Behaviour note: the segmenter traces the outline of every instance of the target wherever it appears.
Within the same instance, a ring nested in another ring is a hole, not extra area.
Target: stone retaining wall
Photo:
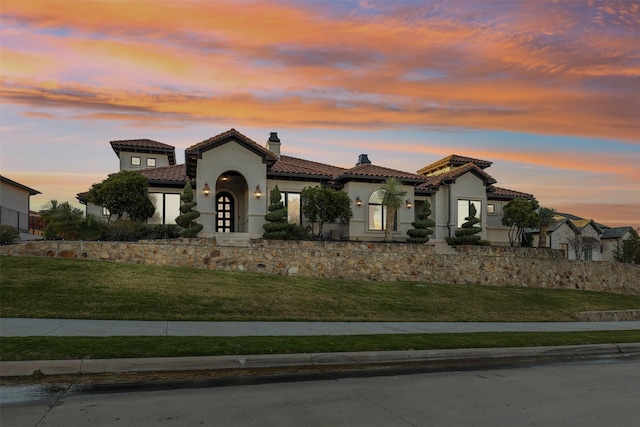
[[[433,246],[396,243],[281,241],[256,240],[248,247],[223,247],[208,239],[176,239],[167,241],[151,241],[132,243],[121,242],[35,241],[0,247],[0,255],[66,258],[158,265],[178,266],[207,269],[362,280],[393,281],[404,280],[431,283],[525,286],[535,288],[553,288],[578,289],[640,295],[640,265],[558,259],[557,251],[507,247],[487,248],[458,248],[458,254],[436,254]]]

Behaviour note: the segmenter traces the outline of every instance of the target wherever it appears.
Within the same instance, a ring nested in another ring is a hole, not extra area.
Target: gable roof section
[[[167,154],[170,165],[175,165],[176,161],[175,154],[175,147],[173,146],[149,139],[135,139],[131,140],[121,140],[109,141],[112,148],[118,157],[120,157],[120,151],[133,152],[140,152],[154,154]]]
[[[278,160],[277,155],[239,132],[233,128],[227,131],[185,149],[186,172],[189,177],[195,178],[197,165],[197,160],[202,158],[202,153],[232,141],[239,143],[240,145],[253,152],[262,158],[263,163],[272,164]]]
[[[343,173],[346,169],[321,163],[293,157],[283,155],[268,169],[267,174],[269,178],[283,177],[300,178],[332,179],[335,176]]]
[[[498,187],[491,185],[487,190],[488,199],[493,200],[512,200],[518,198],[532,199],[535,197],[531,194],[525,193],[503,188]]]
[[[569,219],[569,220],[581,233],[586,227],[591,226],[595,229],[598,234],[598,235],[602,234],[602,230],[593,220],[587,219]]]
[[[164,167],[150,168],[136,171],[147,178],[149,180],[149,184],[153,186],[183,186],[191,180],[187,177],[185,164],[180,164],[178,165],[173,165]]]
[[[424,182],[425,177],[415,174],[374,165],[370,163],[361,163],[352,168],[349,169],[334,177],[335,182],[341,182],[351,180],[362,180],[380,182],[392,177],[394,177],[406,184],[412,183],[417,184]]]
[[[492,162],[453,154],[444,158],[424,167],[417,171],[417,174],[424,175],[430,175],[448,167],[451,168],[456,168],[471,163],[475,164],[481,169],[485,169],[491,166]]]
[[[468,163],[463,166],[459,167],[447,172],[435,175],[424,176],[422,177],[424,182],[416,188],[417,192],[424,194],[431,194],[437,190],[441,185],[455,182],[456,179],[465,174],[470,172],[482,180],[485,187],[489,187],[497,182],[494,178],[485,172],[478,166],[474,163]]]
[[[632,227],[628,226],[623,227],[607,228],[603,230],[603,233],[601,237],[600,236],[601,240],[608,239],[617,239],[622,238],[631,231]]]
[[[7,178],[1,175],[0,176],[0,181],[12,185],[21,189],[30,193],[28,194],[31,195],[43,194],[39,191],[34,189]]]

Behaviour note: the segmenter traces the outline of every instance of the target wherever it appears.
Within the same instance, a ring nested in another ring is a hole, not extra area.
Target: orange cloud
[[[427,13],[430,6],[383,5],[385,13],[364,16],[355,13],[338,17],[312,9],[312,4],[252,2],[249,8],[231,2],[150,2],[128,2],[125,14],[121,2],[56,2],[55,9],[37,1],[23,2],[6,1],[2,13],[8,19],[46,32],[31,37],[45,38],[54,55],[43,52],[29,57],[55,61],[54,73],[23,81],[12,73],[11,87],[3,86],[3,94],[9,102],[30,103],[38,99],[56,108],[124,109],[126,114],[102,114],[105,118],[141,121],[153,114],[164,120],[226,120],[248,125],[305,126],[343,128],[415,126],[422,127],[462,127],[551,134],[596,136],[638,143],[637,90],[624,82],[640,75],[633,34],[602,31],[564,40],[547,38],[580,25],[585,18],[573,8],[551,3],[555,15],[541,12],[544,7],[523,2],[504,19],[485,22],[471,13],[448,16]],[[77,84],[65,76],[83,71],[84,87],[77,97],[64,97],[38,87],[47,77],[72,92]],[[611,13],[601,8],[591,12],[612,15],[624,23],[624,17],[634,13],[632,7],[620,7]],[[35,64],[13,57],[13,69],[34,70]],[[595,90],[584,80],[590,76],[608,80],[594,82]],[[57,35],[56,29],[67,29],[71,35]],[[42,92],[36,98],[20,92]],[[170,92],[193,96],[167,96]]]

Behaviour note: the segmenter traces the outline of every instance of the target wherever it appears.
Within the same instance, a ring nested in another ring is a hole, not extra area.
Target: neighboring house
[[[626,240],[632,237],[632,227],[626,226],[627,227],[605,228],[603,229],[603,233],[600,237],[602,257],[604,261],[614,261],[616,252],[620,250],[623,240]]]
[[[614,261],[614,255],[622,240],[630,238],[632,227],[623,227],[611,228],[589,219],[581,218],[571,214],[562,213],[555,215],[554,222],[548,229],[547,247],[564,250],[568,259],[577,259],[599,261]],[[538,246],[538,229],[526,231],[534,236],[534,246]]]
[[[0,175],[0,224],[9,225],[14,227],[23,233],[29,233],[31,228],[30,213],[30,196],[41,194],[39,191],[19,183]]]
[[[380,202],[380,187],[387,178],[396,177],[402,182],[407,193],[405,204],[397,213],[395,239],[404,240],[417,212],[422,206],[425,200],[429,200],[433,212],[431,217],[436,223],[432,240],[442,240],[453,235],[454,231],[463,224],[472,204],[476,207],[483,230],[481,236],[495,243],[508,243],[507,228],[501,225],[502,206],[517,197],[533,198],[532,195],[493,186],[497,181],[485,172],[492,162],[462,156],[452,155],[412,173],[396,170],[373,164],[366,154],[361,154],[352,168],[345,168],[288,156],[282,153],[280,140],[275,132],[271,133],[264,147],[236,130],[232,129],[185,149],[185,164],[175,164],[175,147],[150,140],[124,140],[110,142],[120,161],[120,170],[137,170],[149,179],[149,193],[157,211],[150,223],[173,224],[179,214],[180,194],[185,184],[191,182],[195,190],[197,209],[202,213],[198,220],[204,227],[199,237],[212,237],[219,233],[243,233],[250,237],[258,237],[262,235],[271,190],[277,185],[283,196],[283,201],[289,209],[289,222],[306,225],[300,209],[300,193],[307,186],[325,186],[344,191],[352,201],[353,217],[348,225],[331,224],[325,227],[326,237],[337,232],[344,239],[370,241],[383,239],[385,211]],[[87,206],[87,212],[108,215],[102,208],[87,204],[86,193],[80,193],[77,198]]]

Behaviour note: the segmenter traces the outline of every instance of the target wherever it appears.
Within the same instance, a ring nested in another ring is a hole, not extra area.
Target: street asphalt
[[[536,347],[370,352],[194,357],[122,359],[99,360],[95,359],[28,361],[0,361],[0,377],[12,377],[37,375],[63,375],[117,373],[250,369],[318,367],[341,369],[358,366],[396,366],[410,364],[449,366],[468,366],[472,364],[486,366],[528,361],[547,361],[602,357],[640,357],[640,343],[575,346]],[[2,318],[0,322],[0,337],[53,336],[221,336],[293,336],[448,333],[481,332],[546,332],[640,330],[640,321],[590,322],[507,322],[501,323],[485,322],[212,322],[144,321]]]

